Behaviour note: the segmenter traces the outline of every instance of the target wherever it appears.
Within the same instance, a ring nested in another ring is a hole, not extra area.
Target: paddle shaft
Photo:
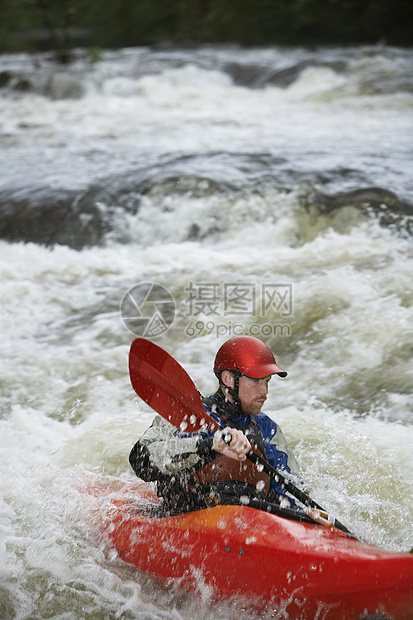
[[[345,526],[335,519],[333,524],[330,522],[330,518],[327,512],[307,494],[290,481],[278,470],[272,466],[257,453],[252,450],[245,456],[252,462],[259,467],[276,482],[280,484],[286,491],[301,502],[307,507],[314,510],[310,510],[308,514],[312,515],[312,519],[327,525],[333,525],[347,534],[353,536],[353,534]],[[232,438],[228,431],[225,435],[224,441],[229,445]],[[321,513],[320,516],[315,516],[314,511]]]

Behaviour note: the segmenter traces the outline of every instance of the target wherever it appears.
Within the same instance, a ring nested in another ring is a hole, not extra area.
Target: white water
[[[3,93],[0,102],[2,187],[84,187],[89,181],[132,170],[144,160],[155,168],[157,155],[204,153],[202,163],[191,163],[179,187],[157,184],[144,196],[137,216],[127,215],[128,230],[123,244],[116,240],[116,227],[103,246],[80,250],[0,241],[1,332],[0,507],[0,618],[122,618],[153,619],[229,618],[230,607],[214,607],[163,589],[116,558],[97,537],[88,517],[88,500],[77,491],[78,482],[106,476],[134,479],[127,460],[130,448],[152,419],[152,412],[135,398],[127,374],[127,354],[134,335],[123,324],[119,308],[126,291],[143,282],[157,282],[168,289],[176,302],[174,325],[155,340],[181,362],[205,394],[216,389],[211,367],[217,347],[236,329],[255,329],[271,345],[281,366],[289,372],[287,380],[273,380],[266,409],[281,425],[298,458],[315,499],[359,535],[385,548],[408,551],[413,545],[413,475],[411,405],[413,334],[413,270],[411,237],[384,227],[349,204],[325,216],[302,207],[309,186],[335,192],[379,186],[412,203],[411,162],[412,94],[406,91],[375,92],[367,82],[397,69],[403,58],[396,50],[358,50],[344,74],[327,67],[309,67],[286,89],[270,85],[254,89],[237,85],[220,69],[221,51],[204,52],[211,68],[192,63],[139,77],[130,70],[142,50],[113,54],[82,77],[86,92],[81,99],[52,100],[41,95]],[[260,295],[263,286],[292,286],[291,311],[268,309],[264,316],[225,313],[223,288],[234,283]],[[239,184],[233,192],[216,191],[204,180],[193,181],[193,176],[236,182],[228,154],[256,154],[256,188],[242,186],[243,171],[239,168]],[[287,188],[268,183],[259,159],[262,152],[284,157],[298,179]],[[189,286],[218,285],[217,314],[190,314]],[[258,50],[245,55],[267,63],[286,55],[301,57],[302,51]],[[3,66],[17,67],[21,59],[6,57]],[[193,224],[201,231],[194,241],[187,236]],[[353,169],[350,181],[340,169]]]

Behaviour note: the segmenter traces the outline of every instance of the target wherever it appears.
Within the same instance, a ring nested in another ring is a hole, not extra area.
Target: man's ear
[[[234,376],[230,371],[226,370],[223,370],[221,374],[221,380],[223,384],[227,387],[232,388],[234,388]]]

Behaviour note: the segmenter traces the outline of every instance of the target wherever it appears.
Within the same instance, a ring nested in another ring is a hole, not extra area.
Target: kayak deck
[[[197,591],[200,584],[212,586],[215,598],[241,597],[248,600],[252,608],[271,602],[270,607],[285,610],[285,618],[308,620],[321,617],[330,620],[356,620],[368,614],[383,614],[393,620],[413,620],[413,555],[385,551],[352,538],[337,529],[291,520],[245,506],[219,506],[171,517],[152,517],[148,507],[159,502],[146,484],[120,483],[115,491],[111,486],[89,490],[97,499],[96,514],[102,531],[110,540],[121,558],[162,581],[189,591]]]

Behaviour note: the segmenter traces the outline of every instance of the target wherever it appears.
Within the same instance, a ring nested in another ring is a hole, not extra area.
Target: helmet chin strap
[[[231,396],[233,402],[227,401],[227,409],[231,409],[232,415],[244,415],[242,409],[241,402],[239,398],[239,379],[241,375],[239,372],[230,371],[234,378],[234,385],[232,388],[223,383],[222,376],[219,378],[220,384],[224,389],[224,391]]]

